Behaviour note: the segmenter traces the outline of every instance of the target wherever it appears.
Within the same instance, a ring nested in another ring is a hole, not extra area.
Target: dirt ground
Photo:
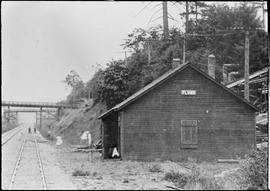
[[[93,160],[92,161],[89,153],[73,152],[72,149],[77,144],[83,145],[80,140],[80,134],[82,130],[88,130],[83,122],[90,123],[88,120],[74,120],[70,119],[70,116],[66,116],[66,118],[59,122],[57,129],[63,131],[62,133],[56,132],[52,129],[48,128],[48,124],[44,122],[42,129],[38,129],[42,135],[54,142],[56,136],[60,135],[65,143],[59,146],[55,146],[56,150],[56,157],[61,167],[71,179],[73,184],[79,189],[86,190],[110,190],[122,190],[126,189],[137,190],[166,190],[175,189],[176,185],[174,183],[164,180],[165,174],[171,171],[187,174],[191,174],[192,170],[191,170],[194,165],[199,169],[200,169],[201,177],[208,177],[206,178],[221,180],[224,189],[232,190],[241,189],[240,185],[238,181],[242,177],[237,171],[241,164],[211,163],[207,162],[195,163],[193,161],[177,163],[169,161],[161,162],[140,162],[130,161],[108,160],[102,161],[100,153],[95,153]],[[83,172],[89,172],[89,175],[85,176],[71,176],[76,170]],[[97,111],[89,111],[88,114],[87,119],[91,117]],[[92,120],[91,122],[93,127],[93,125],[98,127],[97,120]],[[149,171],[154,166],[158,166],[160,170]],[[201,189],[195,186],[189,189]],[[49,136],[48,131],[51,131],[51,136]],[[74,121],[75,121],[73,125],[68,125]],[[76,111],[74,116],[77,116]],[[78,121],[81,126],[78,126]]]
[[[91,158],[89,154],[85,153],[77,152],[71,152],[66,146],[59,149],[59,154],[58,159],[63,167],[67,173],[71,175],[75,169],[82,169],[90,172],[90,176],[80,177],[76,177],[72,176],[72,182],[80,189],[108,189],[112,190],[119,189],[134,189],[132,190],[141,189],[170,189],[166,186],[173,186],[173,184],[162,179],[164,176],[164,172],[157,173],[153,173],[149,172],[149,168],[156,163],[135,162],[127,161],[112,160],[108,160],[102,161],[100,153],[96,153],[93,158],[93,160],[91,163]],[[168,162],[166,167],[168,171],[170,165]],[[185,171],[187,170],[183,168],[179,167],[180,170]],[[171,169],[175,168],[171,163]]]
[[[100,153],[95,153],[92,161],[89,153],[73,152],[75,145],[72,145],[64,139],[64,143],[59,146],[55,145],[55,140],[51,139],[54,143],[56,150],[56,157],[61,167],[71,179],[73,184],[79,189],[86,190],[108,190],[106,189],[115,190],[115,189],[122,190],[126,189],[137,190],[154,190],[158,189],[169,190],[176,186],[171,182],[164,180],[165,174],[171,171],[190,174],[192,166],[195,165],[200,171],[203,177],[215,178],[221,180],[225,190],[226,189],[230,190],[241,189],[237,180],[241,179],[239,172],[235,173],[240,166],[240,164],[212,163],[209,162],[195,163],[191,161],[184,163],[185,162],[178,163],[169,161],[161,162],[140,162],[130,161],[108,160],[102,160]],[[89,176],[72,176],[72,173],[76,170],[89,172]],[[47,131],[49,130],[45,124],[42,129],[38,129],[44,137],[48,138]],[[154,166],[155,164],[160,168],[160,172],[150,172],[150,168]],[[193,188],[197,190],[197,187]]]
[[[167,172],[173,171],[185,173],[189,173],[193,163],[188,162],[186,163],[177,163],[169,161],[161,162],[139,162],[131,161],[109,160],[101,160],[101,153],[96,153],[91,160],[90,154],[79,152],[73,152],[69,145],[65,144],[57,147],[57,158],[62,167],[71,177],[72,182],[79,189],[87,190],[90,189],[94,190],[96,189],[100,190],[109,189],[113,190],[118,189],[122,190],[125,189],[139,190],[173,189],[170,187],[175,187],[174,183],[163,180],[164,177]],[[204,162],[199,164],[196,164],[198,168],[205,172],[206,175],[211,175],[219,177],[223,179],[229,176],[231,172],[238,168],[239,164],[208,163]],[[89,176],[72,176],[72,173],[77,169],[91,172]],[[227,186],[225,183],[225,189],[234,189],[238,186],[232,185],[233,181],[228,179]],[[160,168],[162,172],[150,172],[150,168],[157,164]]]

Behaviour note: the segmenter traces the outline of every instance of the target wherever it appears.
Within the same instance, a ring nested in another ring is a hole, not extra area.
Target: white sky
[[[2,100],[13,101],[37,101],[56,102],[65,99],[70,91],[62,81],[72,68],[79,73],[84,82],[88,81],[94,73],[95,67],[97,63],[104,67],[109,60],[114,59],[124,58],[123,48],[120,45],[134,29],[140,27],[146,29],[153,25],[162,24],[162,17],[154,22],[149,24],[150,17],[161,7],[161,2],[153,2],[137,16],[140,10],[150,2],[78,2],[74,1],[68,2],[45,2],[47,1],[26,2],[2,1],[1,11],[2,37]],[[175,14],[181,10],[170,4],[169,11],[177,20],[180,17]],[[169,20],[170,25],[180,26],[181,24]],[[153,18],[157,18],[162,15],[161,9]],[[158,3],[160,7],[155,7]]]

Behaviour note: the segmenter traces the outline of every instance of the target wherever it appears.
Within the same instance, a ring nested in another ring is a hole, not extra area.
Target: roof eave
[[[157,82],[155,85],[151,86],[147,89],[141,93],[137,96],[130,100],[124,104],[119,106],[116,105],[114,108],[115,111],[119,111],[128,105],[141,97],[146,94],[154,88],[159,85],[165,81],[169,78],[173,76],[177,73],[182,70],[189,65],[193,65],[191,63],[187,62],[186,63],[175,69],[175,71],[173,71],[165,78]]]
[[[119,111],[145,94],[153,89],[153,88],[167,80],[169,78],[173,76],[177,73],[182,70],[188,66],[192,67],[194,69],[213,82],[218,85],[222,88],[226,90],[240,100],[248,105],[256,111],[260,111],[258,108],[248,101],[247,100],[240,97],[235,93],[224,85],[217,82],[216,80],[205,73],[192,64],[187,62],[188,63],[186,63],[182,65],[178,68],[173,71],[166,77],[159,81],[155,84],[152,87],[149,83],[150,87],[141,93],[140,93],[136,96],[125,103],[121,105],[122,102],[109,110],[98,117],[98,119],[102,119],[106,117],[112,113],[114,111]],[[127,99],[129,99],[128,97]]]
[[[241,101],[245,103],[255,110],[256,111],[260,111],[259,108],[258,108],[250,102],[247,100],[243,98],[242,98],[230,89],[224,85],[218,82],[213,78],[205,73],[201,71],[195,66],[191,64],[190,66],[197,71],[207,78],[209,79],[221,87],[226,90],[237,98]]]
[[[114,110],[114,108],[111,109],[105,112],[99,116],[98,115],[98,119],[102,119],[106,117],[111,114]]]

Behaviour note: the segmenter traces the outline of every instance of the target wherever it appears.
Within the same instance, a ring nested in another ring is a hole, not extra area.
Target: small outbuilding
[[[173,64],[175,67],[125,100],[98,117],[102,120],[103,158],[110,158],[114,147],[116,147],[122,159],[127,160],[153,160],[157,159],[166,160],[183,160],[189,157],[201,160],[232,159],[242,157],[252,148],[256,146],[255,135],[255,113],[258,109],[246,100],[240,97],[226,87],[215,80],[215,63],[210,61],[208,65],[208,74],[202,71],[194,64],[189,63],[181,65],[177,62]]]

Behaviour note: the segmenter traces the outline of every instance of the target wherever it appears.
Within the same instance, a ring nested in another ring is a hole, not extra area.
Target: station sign
[[[196,90],[181,90],[181,95],[196,95]]]

